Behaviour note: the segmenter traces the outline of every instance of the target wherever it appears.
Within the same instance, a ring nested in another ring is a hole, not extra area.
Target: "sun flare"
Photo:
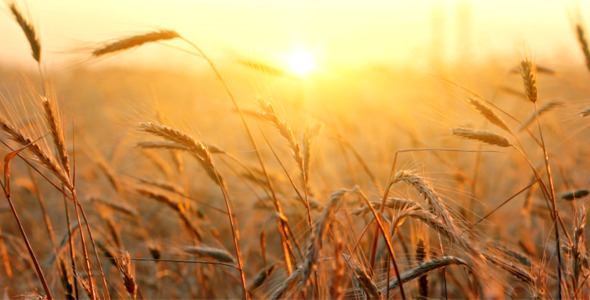
[[[311,53],[302,49],[296,49],[287,56],[286,59],[289,66],[289,70],[293,73],[299,76],[303,76],[314,69],[315,67]]]

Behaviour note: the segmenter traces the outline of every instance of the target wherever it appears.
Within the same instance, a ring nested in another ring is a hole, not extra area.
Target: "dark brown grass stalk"
[[[99,57],[108,54],[130,49],[131,48],[138,47],[147,43],[156,42],[164,40],[170,40],[176,38],[180,38],[180,35],[176,32],[172,30],[166,30],[162,29],[164,30],[159,30],[142,34],[135,35],[124,38],[108,43],[101,47],[93,51],[92,54],[95,57]]]
[[[41,46],[39,38],[35,29],[33,25],[28,21],[26,19],[19,9],[17,8],[15,3],[10,3],[9,7],[18,24],[23,31],[30,45],[33,57],[39,64],[41,59]]]

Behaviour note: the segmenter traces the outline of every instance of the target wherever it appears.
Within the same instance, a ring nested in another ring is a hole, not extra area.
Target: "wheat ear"
[[[23,15],[16,6],[15,3],[10,3],[9,7],[18,24],[21,28],[25,35],[30,45],[33,57],[39,64],[41,59],[41,47],[40,40],[34,27]]]
[[[475,130],[467,128],[452,128],[452,134],[469,139],[477,140],[488,144],[503,147],[507,147],[512,146],[508,139],[498,134],[489,131],[481,130]]]
[[[125,50],[143,45],[147,43],[160,41],[165,40],[170,40],[175,38],[179,38],[180,36],[176,31],[170,30],[158,30],[156,31],[150,32],[127,37],[108,43],[92,52],[92,56],[99,57],[108,54]]]
[[[477,110],[489,121],[493,124],[504,130],[508,132],[510,132],[510,130],[505,121],[491,109],[480,101],[475,98],[471,97],[469,99],[468,97],[468,102]]]

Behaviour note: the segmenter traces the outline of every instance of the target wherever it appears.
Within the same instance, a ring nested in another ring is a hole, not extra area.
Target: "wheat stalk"
[[[493,124],[504,130],[508,132],[511,132],[505,121],[503,119],[487,106],[475,98],[469,96],[468,101],[468,102],[475,107],[475,109],[479,111],[485,118]]]
[[[576,34],[586,61],[586,65],[589,71],[590,71],[590,52],[587,39],[586,40],[585,31],[583,26],[580,22],[576,24]]]
[[[33,140],[29,138],[21,131],[16,127],[9,123],[0,115],[0,128],[8,134],[19,146],[23,146],[28,145],[27,150],[31,152],[34,156],[35,155],[39,162],[43,165],[57,177],[62,183],[70,189],[74,188],[73,187],[68,176],[53,157],[49,155],[46,151]]]
[[[24,33],[30,45],[33,57],[39,64],[41,59],[41,46],[39,38],[33,25],[29,22],[26,19],[16,6],[15,3],[11,3],[9,6],[11,12]]]
[[[349,255],[345,255],[345,259],[349,265],[352,269],[354,275],[354,279],[358,282],[360,286],[366,294],[369,299],[381,299],[381,296],[377,287],[375,283],[367,273],[364,268]]]
[[[452,128],[452,134],[469,139],[477,140],[488,144],[503,147],[507,147],[512,146],[508,139],[498,134],[489,131],[481,130],[476,130],[465,128]]]
[[[143,45],[147,43],[160,41],[165,40],[170,40],[176,38],[180,38],[180,35],[176,31],[170,30],[159,30],[150,32],[127,37],[109,43],[93,51],[92,54],[95,57],[99,57],[108,54],[125,50]]]
[[[127,251],[122,251],[122,256],[116,259],[116,265],[121,274],[123,278],[124,287],[131,297],[133,299],[135,299],[137,295],[138,289],[137,283],[135,277],[135,269],[132,265],[130,256]]]
[[[262,110],[262,116],[273,124],[283,138],[287,140],[290,147],[292,151],[293,156],[302,174],[305,174],[305,166],[303,156],[300,145],[297,141],[291,128],[287,122],[279,118],[270,102],[259,99],[259,105]]]
[[[317,225],[311,235],[307,248],[307,253],[303,264],[303,268],[300,283],[301,286],[305,286],[312,272],[315,270],[317,261],[319,256],[319,252],[322,247],[322,238],[326,229],[330,223],[342,198],[347,191],[348,190],[342,189],[332,193],[330,197],[331,199],[330,203],[325,208],[320,217]]]
[[[528,100],[533,103],[537,103],[537,80],[536,67],[527,56],[521,61],[520,66],[521,76],[524,84],[525,92]]]
[[[57,106],[54,102],[43,96],[41,99],[43,106],[45,114],[46,119],[54,142],[58,153],[58,157],[65,172],[69,176],[71,171],[70,166],[70,161],[69,156],[66,149],[65,140],[63,132],[61,120]]]
[[[469,268],[469,265],[463,260],[457,257],[451,256],[443,256],[443,257],[432,259],[424,262],[420,264],[415,268],[412,269],[405,272],[401,275],[402,284],[420,277],[434,270],[445,267],[452,264],[459,265],[463,265]],[[400,284],[397,278],[395,278],[388,283],[387,287],[381,290],[382,294],[387,292],[388,289],[393,289],[398,288]]]
[[[187,253],[194,255],[200,258],[211,258],[220,262],[235,263],[234,257],[226,251],[222,249],[203,247],[190,246],[182,247],[182,250]]]

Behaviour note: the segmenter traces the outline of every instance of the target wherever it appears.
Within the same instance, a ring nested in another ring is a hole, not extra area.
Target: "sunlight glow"
[[[315,65],[314,65],[312,57],[310,53],[306,51],[301,49],[297,49],[289,54],[286,58],[289,66],[289,70],[293,73],[297,75],[302,76],[315,69]]]

